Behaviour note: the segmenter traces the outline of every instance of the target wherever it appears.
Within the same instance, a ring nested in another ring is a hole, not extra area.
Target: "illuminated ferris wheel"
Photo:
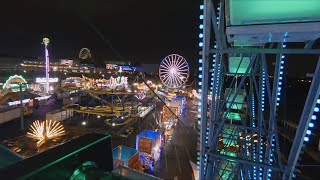
[[[181,56],[177,54],[171,54],[164,58],[160,64],[159,71],[159,73],[160,79],[165,86],[169,88],[177,88],[185,84],[188,79],[189,75],[189,67],[187,61]]]

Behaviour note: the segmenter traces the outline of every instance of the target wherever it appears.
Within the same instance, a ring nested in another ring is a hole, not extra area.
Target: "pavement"
[[[172,135],[172,141],[166,143],[161,153],[161,157],[159,162],[155,167],[155,175],[161,178],[166,179],[175,179],[173,178],[184,180],[190,180],[194,179],[192,169],[189,161],[196,162],[197,148],[197,134],[196,130],[192,129],[191,124],[195,124],[195,118],[196,114],[189,111],[197,108],[189,102],[191,101],[187,101],[185,114],[183,114],[181,118],[181,122],[179,122]]]
[[[181,121],[174,130],[172,136],[172,141],[167,141],[162,149],[160,159],[156,165],[152,174],[163,179],[168,180],[173,179],[190,180],[194,179],[193,176],[193,172],[189,161],[196,162],[197,146],[197,132],[193,129],[191,124],[195,124],[196,120],[195,119],[196,114],[190,111],[191,110],[195,111],[197,107],[193,105],[189,100],[186,105],[186,109],[185,113],[181,117]],[[112,142],[114,147],[121,145],[129,147],[136,148],[136,135],[143,130],[151,130],[157,128],[155,119],[152,113],[155,113],[162,110],[162,103],[157,101],[155,111],[154,111],[148,115],[137,124],[138,127],[142,127],[140,131],[136,131],[130,135],[127,139],[124,140],[119,137],[113,137]]]

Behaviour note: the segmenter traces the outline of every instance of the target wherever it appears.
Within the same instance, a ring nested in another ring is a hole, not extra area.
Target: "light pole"
[[[43,43],[45,47],[45,56],[46,72],[46,94],[49,94],[49,55],[47,47],[49,43],[50,42],[48,38],[43,38]]]
[[[19,89],[20,103],[20,126],[21,130],[24,130],[24,108],[22,98],[22,83],[19,83]]]

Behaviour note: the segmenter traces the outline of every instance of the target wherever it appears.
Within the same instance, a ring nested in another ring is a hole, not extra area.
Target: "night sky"
[[[94,59],[101,60],[120,60],[121,58],[132,61],[139,61],[147,63],[159,63],[167,55],[171,53],[177,53],[183,56],[189,61],[194,61],[198,56],[198,50],[197,46],[198,42],[199,8],[200,1],[170,0],[153,1],[147,0],[141,0],[137,1],[129,0],[56,0],[52,1],[38,0],[30,0],[26,1],[15,0],[4,3],[7,5],[2,7],[0,13],[0,20],[1,24],[0,35],[0,56],[28,56],[39,57],[43,55],[43,47],[41,44],[43,36],[48,36],[51,41],[50,49],[51,55],[55,58],[68,58],[77,57],[80,49],[85,47],[90,49]]]
[[[41,45],[43,36],[47,36],[52,40],[49,48],[51,57],[56,58],[76,58],[80,49],[85,47],[90,49],[93,59],[99,63],[109,60],[124,60],[133,62],[148,63],[160,63],[165,56],[173,53],[177,53],[185,57],[194,70],[199,58],[198,52],[199,16],[200,12],[199,8],[200,0],[162,0],[158,1],[142,0],[135,1],[131,0],[32,0],[25,1],[17,0],[10,0],[2,3],[0,14],[0,56],[39,57],[43,57],[43,45]],[[290,75],[299,75],[314,71],[315,63],[315,56],[290,56],[288,63],[290,67],[288,70]]]

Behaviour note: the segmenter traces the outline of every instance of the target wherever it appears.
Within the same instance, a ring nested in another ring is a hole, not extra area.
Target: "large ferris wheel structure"
[[[159,71],[159,75],[160,79],[162,82],[167,88],[174,89],[178,88],[185,84],[188,79],[189,75],[189,66],[186,60],[181,56],[177,54],[172,54],[165,57],[160,64]]]
[[[284,70],[287,65],[287,55],[292,54],[305,55],[309,54],[320,55],[320,50],[312,48],[320,35],[320,14],[316,7],[320,6],[320,2],[309,0],[296,2],[295,7],[287,6],[287,1],[281,0],[276,1],[264,0],[257,1],[249,0],[204,0],[200,7],[201,13],[199,19],[201,20],[199,38],[200,55],[199,64],[199,91],[201,95],[199,105],[198,123],[199,127],[198,162],[199,179],[293,179],[296,175],[295,170],[303,147],[308,144],[309,138],[315,125],[313,121],[317,119],[316,114],[319,110],[320,76],[320,61],[317,62],[311,84],[289,154],[285,159],[281,156],[282,152],[280,146],[278,132],[279,119],[277,115],[283,92],[283,80],[285,76]],[[293,43],[300,43],[303,47],[296,49],[291,48]]]

